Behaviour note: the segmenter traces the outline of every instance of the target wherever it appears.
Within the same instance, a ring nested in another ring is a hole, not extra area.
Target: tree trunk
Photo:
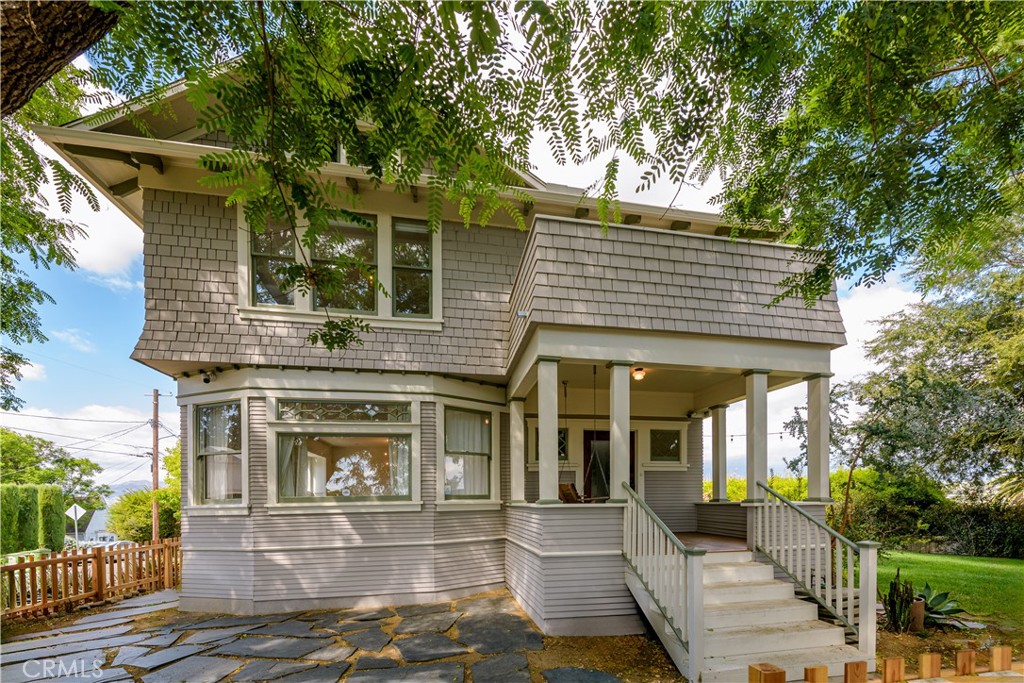
[[[5,117],[19,109],[30,100],[36,89],[99,40],[117,24],[120,13],[101,10],[82,0],[64,2],[43,0],[4,0],[0,5],[0,114]]]

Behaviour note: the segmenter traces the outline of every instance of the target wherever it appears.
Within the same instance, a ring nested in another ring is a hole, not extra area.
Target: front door
[[[608,430],[585,430],[583,434],[584,498],[590,499],[606,500],[611,497],[609,490],[610,468],[610,435]],[[635,464],[636,460],[635,447],[636,437],[635,432],[630,431],[630,451],[629,484],[635,491]],[[622,498],[618,494],[615,498]]]

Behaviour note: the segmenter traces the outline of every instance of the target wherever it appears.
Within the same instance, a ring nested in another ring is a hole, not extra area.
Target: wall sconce
[[[647,372],[643,367],[637,367],[632,369],[631,373],[632,377],[635,381],[639,381],[643,380],[646,376]]]

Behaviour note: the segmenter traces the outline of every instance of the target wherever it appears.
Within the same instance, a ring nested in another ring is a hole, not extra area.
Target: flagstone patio
[[[84,616],[61,628],[8,638],[0,649],[0,678],[6,683],[46,680],[55,683],[137,681],[144,683],[339,683],[465,683],[618,683],[620,678],[598,670],[564,666],[532,670],[526,653],[541,651],[545,642],[528,617],[504,591],[454,601],[374,610],[343,610],[260,616],[221,616],[177,612],[177,592],[164,591],[122,601],[113,607]]]

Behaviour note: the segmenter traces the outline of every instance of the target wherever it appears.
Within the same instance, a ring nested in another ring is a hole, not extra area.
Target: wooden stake
[[[999,671],[1008,671],[1012,669],[1012,650],[1010,646],[997,646],[990,648],[991,660],[990,671],[996,672]]]
[[[972,650],[956,652],[956,659],[955,670],[957,676],[975,675],[976,671],[976,652]]]
[[[897,658],[885,658],[883,661],[883,683],[900,683],[905,680],[905,663],[903,657]]]
[[[749,664],[748,671],[748,683],[786,683],[786,675],[785,670],[769,663]]]
[[[923,653],[919,655],[919,678],[937,678],[941,676],[941,655],[937,653]]]
[[[805,667],[804,674],[804,679],[805,683],[828,683],[828,667],[823,665],[819,666]]]
[[[844,669],[844,683],[867,683],[867,661],[846,662]]]

